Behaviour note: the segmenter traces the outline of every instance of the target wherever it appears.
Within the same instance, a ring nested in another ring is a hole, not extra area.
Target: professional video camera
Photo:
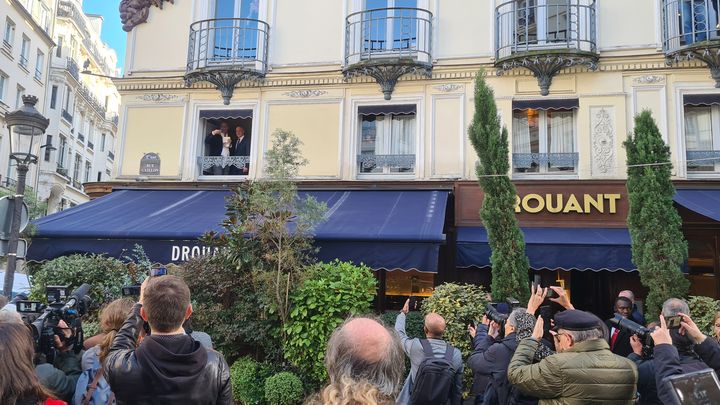
[[[83,284],[68,296],[67,294],[68,286],[50,286],[46,287],[47,306],[38,301],[18,301],[15,306],[23,318],[31,327],[37,353],[42,353],[45,357],[47,362],[53,363],[56,353],[54,336],[58,336],[65,346],[71,347],[75,353],[79,353],[83,346],[83,335],[81,318],[88,310],[91,300],[88,294],[91,287],[89,284]],[[65,322],[72,332],[68,339],[58,325],[61,320]]]
[[[645,359],[651,359],[653,356],[653,350],[654,344],[650,334],[651,330],[628,319],[624,318],[617,313],[613,318],[609,320],[612,326],[616,328],[625,330],[632,335],[636,335],[643,345],[642,350],[642,357]]]

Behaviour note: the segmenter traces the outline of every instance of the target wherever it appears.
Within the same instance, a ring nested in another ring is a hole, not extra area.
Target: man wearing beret
[[[508,380],[525,393],[541,399],[538,404],[633,404],[638,376],[637,369],[632,361],[614,354],[609,350],[601,320],[593,314],[577,310],[566,310],[555,315],[555,325],[551,332],[558,352],[533,365],[533,358],[543,334],[543,318],[538,319],[532,336],[522,340],[518,346],[508,368]]]

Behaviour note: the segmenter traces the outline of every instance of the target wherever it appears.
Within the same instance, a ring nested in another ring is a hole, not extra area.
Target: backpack
[[[73,400],[73,405],[111,405],[115,404],[115,395],[111,390],[107,381],[103,376],[103,367],[86,369],[79,377],[76,387],[76,391]]]
[[[443,358],[436,358],[429,341],[425,339],[419,339],[425,356],[418,368],[410,397],[409,405],[434,405],[446,403],[449,398],[456,370],[452,363],[454,348],[448,343]]]

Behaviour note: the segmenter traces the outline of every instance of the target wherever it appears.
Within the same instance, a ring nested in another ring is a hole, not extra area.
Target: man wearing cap
[[[600,319],[591,313],[577,310],[566,310],[555,315],[555,326],[551,331],[558,352],[533,365],[533,358],[543,334],[543,319],[539,317],[531,337],[522,340],[518,346],[508,368],[508,380],[525,393],[540,398],[540,404],[633,404],[638,376],[637,368],[632,361],[614,354],[610,351]]]

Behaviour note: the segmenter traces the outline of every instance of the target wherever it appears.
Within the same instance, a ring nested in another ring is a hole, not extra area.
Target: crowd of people
[[[480,322],[468,324],[468,336],[474,351],[464,361],[460,351],[445,340],[446,320],[437,313],[424,316],[424,338],[409,338],[405,329],[410,299],[397,316],[394,329],[386,327],[374,317],[351,317],[335,330],[327,344],[325,360],[329,378],[326,386],[306,400],[308,405],[462,404],[465,388],[470,389],[476,404],[678,404],[682,402],[670,381],[693,372],[720,371],[720,344],[717,336],[705,336],[690,317],[687,301],[674,297],[664,302],[658,324],[645,326],[631,291],[621,291],[615,302],[615,317],[607,323],[591,313],[575,309],[562,287],[534,288],[525,308],[518,304],[496,304]],[[79,353],[67,346],[72,329],[60,320],[53,336],[57,354],[50,364],[37,353],[31,331],[18,313],[4,307],[0,312],[0,364],[7,365],[0,370],[0,403],[13,405],[40,404],[52,405],[133,404],[232,404],[233,400],[229,368],[222,354],[213,349],[209,336],[188,329],[192,308],[189,289],[180,277],[167,276],[148,278],[141,287],[138,302],[123,298],[110,303],[100,312],[100,333],[85,340],[85,350]],[[465,366],[473,371],[473,387],[463,387]],[[550,301],[561,309],[549,315],[544,309]],[[720,312],[715,318],[715,329],[720,335]],[[411,366],[406,374],[406,358]]]

